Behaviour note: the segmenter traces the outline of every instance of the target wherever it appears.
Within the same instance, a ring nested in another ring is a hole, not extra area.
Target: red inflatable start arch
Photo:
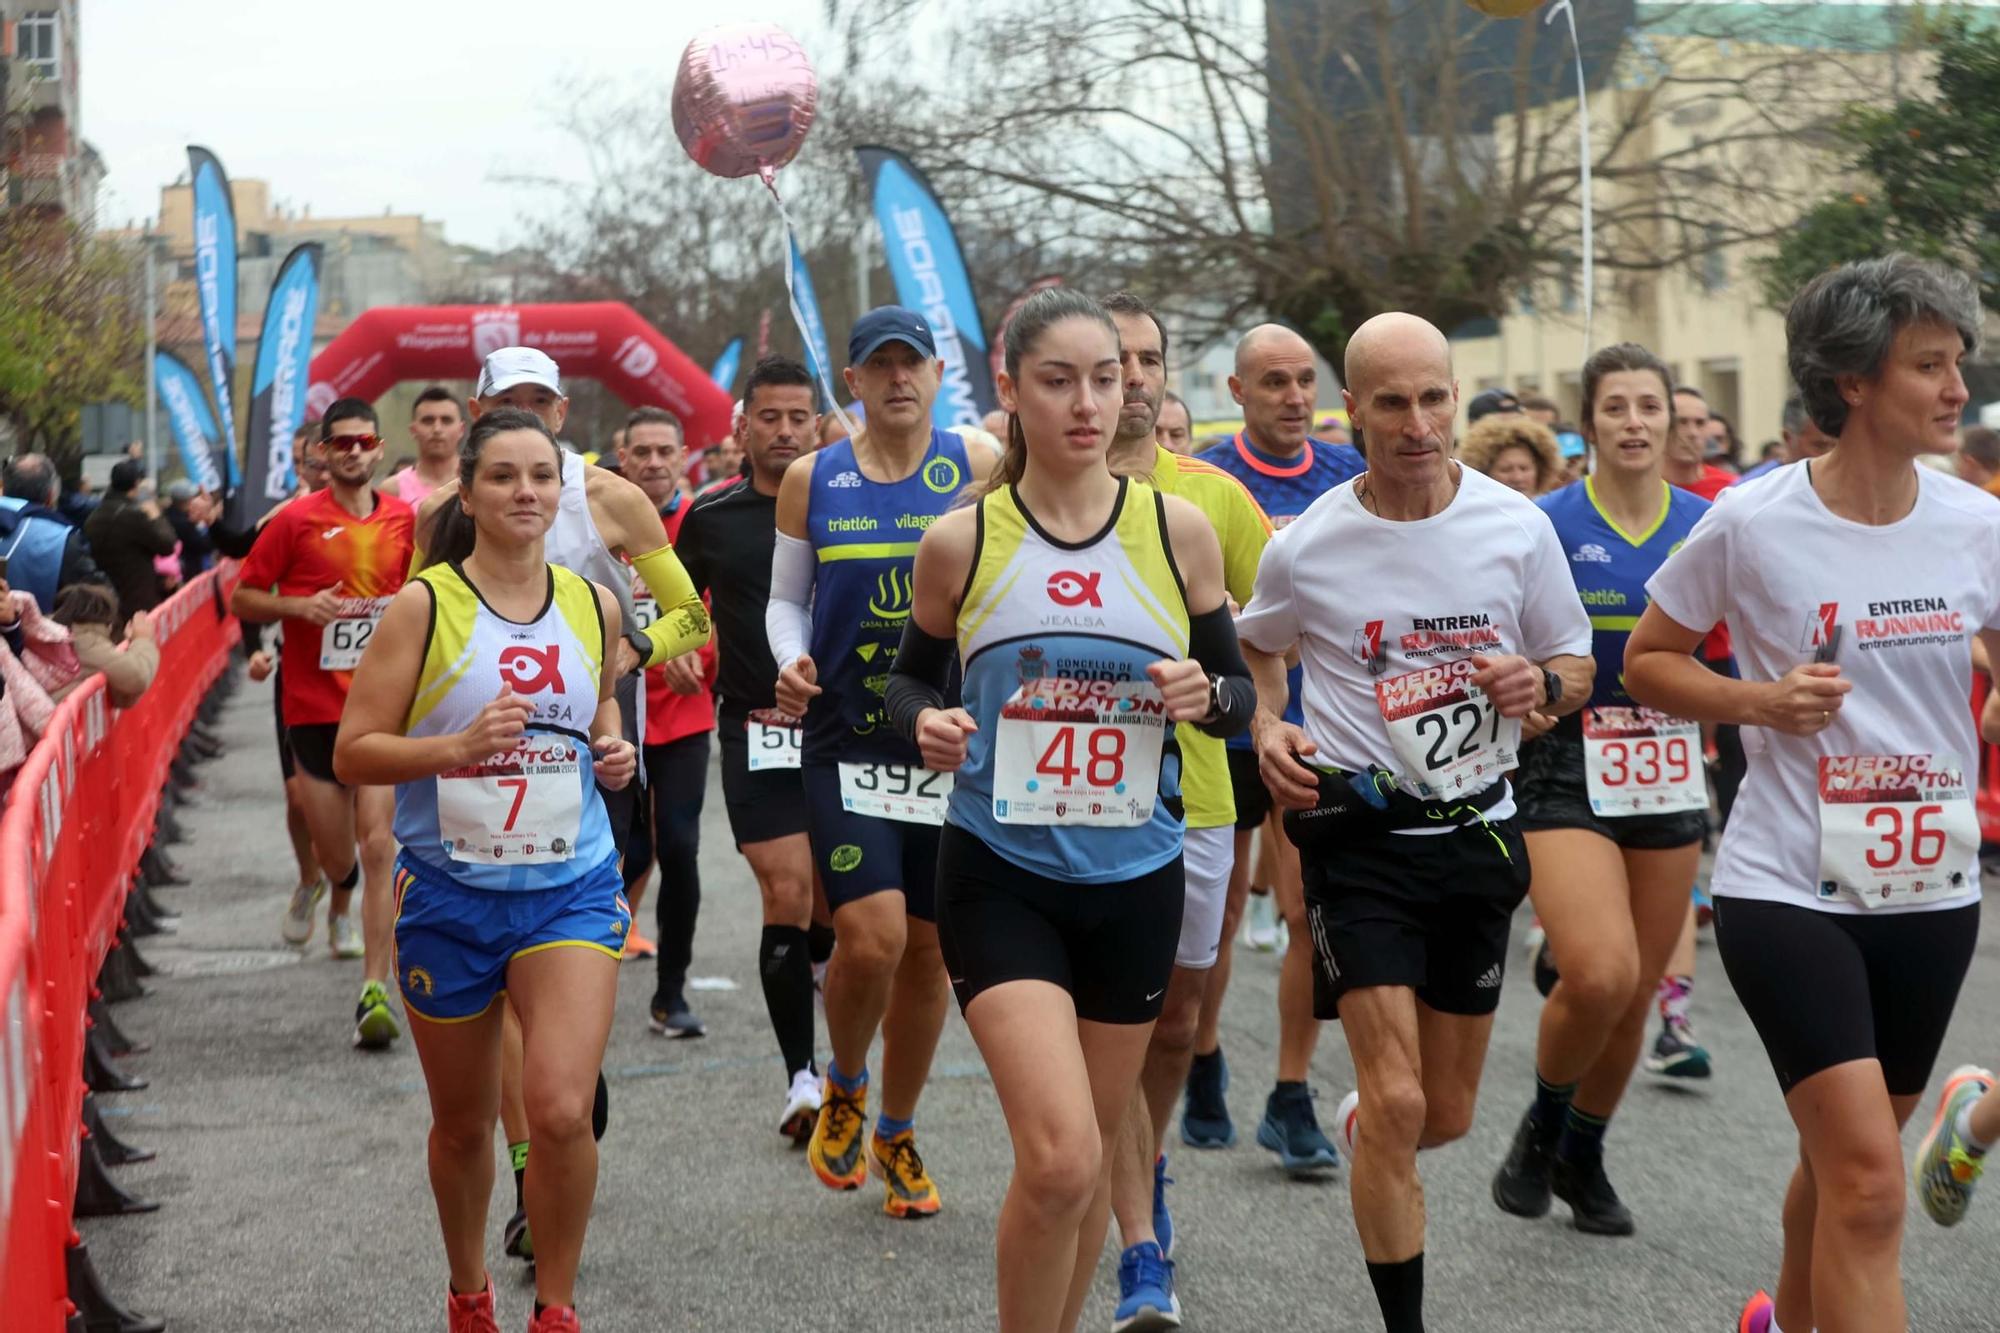
[[[411,379],[476,379],[485,356],[498,348],[519,345],[538,347],[555,360],[564,378],[597,379],[628,404],[664,406],[681,417],[689,445],[702,448],[729,435],[733,400],[701,368],[628,305],[612,302],[526,305],[379,307],[366,311],[312,359],[307,412],[315,420],[336,398],[353,396],[373,401],[399,382]]]

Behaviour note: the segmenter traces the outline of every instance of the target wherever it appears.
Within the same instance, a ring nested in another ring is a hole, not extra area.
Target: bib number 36
[[[1822,756],[1819,761],[1819,810],[1821,821],[1821,898],[1840,899],[1871,909],[1949,899],[1970,891],[1970,872],[1980,845],[1980,832],[1966,767],[1955,755],[1848,756]]]

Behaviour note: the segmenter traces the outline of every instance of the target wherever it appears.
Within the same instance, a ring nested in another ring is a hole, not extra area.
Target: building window
[[[1704,290],[1710,293],[1720,292],[1729,286],[1729,272],[1723,230],[1719,225],[1710,224],[1705,227],[1704,236],[1705,249],[1701,261],[1701,283]]]
[[[53,80],[59,76],[60,30],[60,14],[55,11],[36,11],[23,16],[17,26],[17,57],[28,65],[38,78]]]

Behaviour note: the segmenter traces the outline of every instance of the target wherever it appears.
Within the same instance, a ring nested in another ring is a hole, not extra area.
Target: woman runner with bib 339
[[[946,513],[925,534],[914,562],[914,604],[886,695],[892,719],[921,748],[926,768],[958,773],[940,843],[937,903],[942,954],[961,1009],[991,1073],[1012,1137],[1016,1165],[997,1228],[998,1326],[1009,1333],[1075,1328],[1108,1225],[1110,1153],[1173,968],[1182,918],[1180,762],[1172,725],[1183,720],[1223,737],[1247,724],[1255,699],[1225,602],[1220,546],[1206,518],[1189,503],[1111,473],[1105,461],[1123,396],[1117,327],[1097,303],[1064,288],[1033,295],[1008,325],[1000,399],[1013,415],[1005,458],[976,504]],[[1172,1327],[1171,1267],[1155,1246],[1141,1256],[1156,1305],[1119,1313],[1114,1328]],[[964,663],[963,708],[942,707],[954,648]]]
[[[2000,506],[1974,488],[1917,460],[1952,451],[1968,392],[1959,367],[1975,345],[1982,315],[1972,283],[1960,274],[1901,254],[1822,273],[1799,293],[1787,314],[1788,364],[1814,424],[1839,441],[1831,453],[1727,492],[1647,585],[1651,601],[1626,649],[1627,688],[1639,702],[1674,716],[1741,725],[1750,768],[1713,869],[1717,943],[1733,986],[1765,1046],[1800,1138],[1801,1156],[1783,1206],[1784,1250],[1775,1303],[1759,1291],[1738,1319],[1741,1333],[1902,1333],[1908,1326],[1899,1263],[1905,1192],[1898,1132],[1923,1093],[1971,958],[1979,926],[1978,742],[1970,709],[1972,636],[2000,654]],[[1726,617],[1744,679],[1719,677],[1690,656],[1710,625]]]
[[[1636,706],[1623,681],[1624,642],[1645,602],[1645,584],[1709,508],[1707,500],[1667,484],[1661,472],[1673,421],[1671,373],[1650,350],[1628,342],[1598,350],[1582,367],[1582,416],[1599,461],[1593,474],[1537,500],[1554,527],[1591,624],[1595,677],[1588,706],[1547,726],[1534,717],[1516,776],[1521,826],[1533,869],[1530,892],[1562,975],[1541,1012],[1533,1099],[1491,1188],[1498,1207],[1517,1216],[1540,1217],[1549,1210],[1552,1192],[1569,1206],[1576,1229],[1599,1235],[1630,1235],[1636,1225],[1602,1167],[1605,1132],[1637,1061],[1655,989],[1680,936],[1705,830],[1708,798],[1698,724]]]
[[[631,921],[598,782],[617,790],[637,768],[604,664],[621,628],[613,594],[544,559],[544,537],[556,515],[565,460],[544,423],[528,412],[502,408],[480,416],[461,448],[460,491],[426,544],[435,559],[391,602],[358,671],[334,754],[343,782],[396,784],[398,978],[433,1105],[428,1162],[449,1264],[448,1322],[451,1333],[487,1333],[498,1328],[482,1250],[494,1176],[493,1127],[499,1104],[503,990],[519,1017],[525,1040],[524,1092],[535,1148],[527,1171],[525,1201],[536,1242],[536,1304],[529,1333],[577,1330],[573,1288],[598,1167],[590,1121],[595,1081],[611,1022],[619,957]]]

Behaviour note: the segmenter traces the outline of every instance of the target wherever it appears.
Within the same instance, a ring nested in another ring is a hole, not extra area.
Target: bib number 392
[[[388,602],[389,598],[348,598],[342,600],[337,618],[322,627],[319,666],[323,671],[350,671],[356,668]]]
[[[1818,770],[1821,829],[1821,898],[1845,900],[1869,909],[1949,899],[1970,891],[1969,875],[1980,845],[1980,832],[1967,769],[1956,755],[1822,755]]]
[[[1470,682],[1477,668],[1462,658],[1376,682],[1378,706],[1404,774],[1415,794],[1426,799],[1444,799],[1459,793],[1481,790],[1500,774],[1517,766],[1521,729],[1520,720],[1501,717],[1488,698]]]
[[[1024,682],[1001,708],[994,744],[992,815],[999,823],[1133,827],[1147,822],[1155,810],[1167,723],[1164,702],[1151,682],[1094,682],[1052,676]]]
[[[1593,814],[1608,817],[1706,810],[1708,803],[1699,724],[1640,707],[1586,708],[1582,723],[1587,793]]]
[[[954,783],[953,775],[913,766],[842,762],[837,766],[843,809],[857,814],[936,826],[943,825],[949,799]]]

